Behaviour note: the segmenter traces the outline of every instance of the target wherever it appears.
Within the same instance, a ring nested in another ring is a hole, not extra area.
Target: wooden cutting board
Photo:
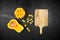
[[[47,27],[48,25],[48,9],[35,9],[35,19],[34,17],[35,22],[35,26],[38,26],[40,29],[40,34],[42,34],[42,31],[43,27]]]

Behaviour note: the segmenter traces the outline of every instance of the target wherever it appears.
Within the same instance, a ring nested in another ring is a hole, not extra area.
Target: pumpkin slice
[[[16,10],[14,12],[15,17],[18,19],[22,19],[25,15],[25,10],[22,8],[16,8]]]

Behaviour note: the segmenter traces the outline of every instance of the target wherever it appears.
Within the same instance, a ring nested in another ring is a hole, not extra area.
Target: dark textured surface
[[[60,13],[59,10],[60,12],[59,1],[51,0],[53,1],[49,0],[39,0],[41,1],[37,0],[36,1],[30,0],[15,0],[17,1],[13,0],[14,1],[9,0],[11,1],[0,1],[0,39],[2,40],[6,40],[4,39],[9,40],[58,40],[58,36],[60,32],[59,33],[60,28],[59,30],[60,26],[59,28],[59,22],[60,18],[58,17],[60,17]],[[25,9],[26,13],[26,16],[23,18],[26,18],[29,13],[32,13],[34,16],[34,10],[37,8],[48,8],[49,14],[48,12],[49,16],[49,26],[45,28],[43,28],[43,33],[41,36],[39,33],[39,28],[34,26],[34,22],[32,25],[27,25],[27,28],[28,26],[31,30],[31,32],[29,33],[25,30],[21,33],[17,33],[14,31],[7,28],[7,24],[10,19],[15,18],[18,22],[22,24],[20,21],[21,20],[17,20],[14,15],[14,13],[13,15],[14,11],[17,7],[21,7]]]

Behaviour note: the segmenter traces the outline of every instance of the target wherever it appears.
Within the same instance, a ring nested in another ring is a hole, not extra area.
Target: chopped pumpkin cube
[[[29,23],[29,18],[27,18],[27,23]]]
[[[28,21],[32,21],[32,17],[31,19]]]
[[[30,29],[28,28],[26,28],[29,33],[30,31]]]
[[[22,18],[22,22],[25,22],[24,18],[23,20]]]
[[[34,15],[30,14],[28,16],[33,18],[33,16]]]
[[[24,24],[24,27],[26,27],[26,24]]]

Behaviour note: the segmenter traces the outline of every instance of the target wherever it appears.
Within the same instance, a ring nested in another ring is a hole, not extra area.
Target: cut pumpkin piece
[[[25,15],[25,10],[22,8],[16,8],[16,10],[14,12],[15,17],[18,19],[22,19]]]
[[[11,19],[7,25],[9,29],[12,29],[19,33],[23,31],[24,29],[25,28],[14,19]]]

